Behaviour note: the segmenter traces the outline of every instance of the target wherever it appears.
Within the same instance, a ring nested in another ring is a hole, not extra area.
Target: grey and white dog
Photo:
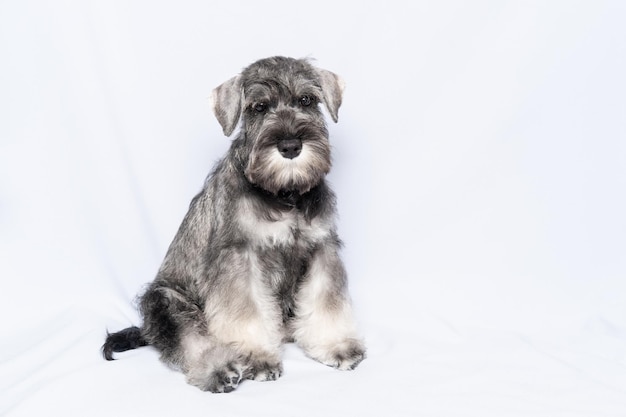
[[[213,110],[226,136],[230,136],[241,119],[241,127],[228,152],[209,175],[201,192],[192,200],[189,210],[168,251],[155,279],[138,299],[143,327],[131,327],[108,336],[103,347],[104,358],[112,361],[114,353],[150,344],[159,351],[164,362],[182,371],[190,384],[212,392],[231,392],[244,378],[260,381],[276,380],[282,374],[281,349],[284,342],[295,342],[313,359],[338,369],[352,370],[365,358],[365,348],[357,333],[347,289],[346,273],[338,253],[341,245],[335,226],[335,196],[324,179],[331,167],[331,153],[326,125],[319,104],[323,103],[336,123],[342,98],[342,81],[334,73],[312,66],[308,61],[282,57],[271,57],[254,63],[212,91]]]

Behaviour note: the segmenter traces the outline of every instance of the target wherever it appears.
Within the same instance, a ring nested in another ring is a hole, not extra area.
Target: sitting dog
[[[255,62],[214,90],[212,96],[213,111],[226,136],[230,136],[241,120],[241,127],[228,152],[209,175],[201,192],[194,198],[154,280],[139,298],[139,309],[144,321],[141,328],[133,327],[108,335],[102,351],[106,359],[113,360],[113,353],[151,344],[158,350],[164,362],[181,370],[190,384],[212,392],[232,392],[243,379],[262,381],[276,380],[282,374],[281,349],[284,342],[296,342],[310,358],[343,371],[353,369],[365,358],[365,348],[357,333],[347,290],[346,273],[338,252],[341,245],[335,226],[335,195],[324,180],[331,167],[331,152],[326,125],[319,105],[323,103],[335,123],[342,98],[342,81],[334,73],[312,66],[308,61],[282,57],[272,57]]]

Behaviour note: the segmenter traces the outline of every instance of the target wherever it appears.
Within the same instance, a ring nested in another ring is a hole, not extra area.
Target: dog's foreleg
[[[224,249],[214,265],[222,265],[221,270],[217,271],[221,284],[213,289],[220,294],[214,294],[208,300],[205,312],[210,333],[224,343],[234,347],[247,359],[244,378],[265,381],[277,379],[282,374],[281,349],[283,337],[281,310],[269,285],[272,271],[266,271],[260,261],[258,256],[253,250],[246,248]]]
[[[354,369],[365,357],[365,348],[358,335],[350,301],[347,294],[347,283],[345,270],[337,252],[339,245],[333,242],[321,246],[316,252],[311,262],[303,283],[296,297],[296,315],[293,325],[293,338],[305,351],[312,358],[329,366],[344,370]]]

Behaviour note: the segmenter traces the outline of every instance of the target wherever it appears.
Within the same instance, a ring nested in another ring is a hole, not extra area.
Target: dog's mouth
[[[291,145],[286,149],[282,149],[278,146],[267,148],[250,158],[244,172],[248,181],[277,196],[287,197],[298,194],[304,194],[317,185],[330,170],[330,159],[327,152],[319,152],[312,143],[298,141],[295,145]]]

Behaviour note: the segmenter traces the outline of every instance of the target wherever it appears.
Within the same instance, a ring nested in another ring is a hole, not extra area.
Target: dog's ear
[[[338,120],[338,111],[341,104],[344,87],[344,83],[341,77],[334,73],[323,69],[318,69],[322,90],[324,103],[335,124]]]
[[[211,103],[212,109],[226,136],[230,136],[237,125],[241,115],[242,105],[242,93],[241,76],[238,75],[225,82],[213,90],[211,97]]]

